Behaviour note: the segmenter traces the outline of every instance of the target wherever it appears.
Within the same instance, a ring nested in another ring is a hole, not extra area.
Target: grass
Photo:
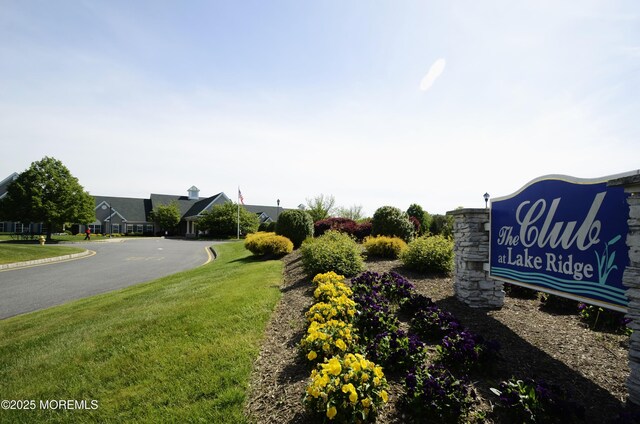
[[[52,235],[52,240],[46,243],[63,243],[70,242],[77,243],[107,240],[110,238],[108,234],[91,234],[90,240],[84,240],[85,234],[81,233],[76,235],[56,234]],[[8,242],[37,243],[39,236],[35,234],[31,240],[16,239],[7,233],[0,233],[0,242]],[[124,239],[133,238],[139,238],[143,236],[125,236],[118,234],[114,234],[112,238],[120,238]]]
[[[0,411],[0,422],[192,422],[241,423],[247,421],[242,412],[252,365],[258,353],[265,326],[280,295],[279,288],[284,264],[280,260],[255,261],[239,242],[219,245],[219,256],[212,264],[123,290],[78,301],[42,311],[0,321],[0,399],[35,400],[37,409],[27,411]],[[97,409],[77,410],[41,410],[40,401],[66,399],[98,403]]]
[[[41,246],[37,244],[0,243],[0,264],[5,264],[10,263],[27,261],[65,255],[82,252],[85,250],[80,248],[67,246]]]

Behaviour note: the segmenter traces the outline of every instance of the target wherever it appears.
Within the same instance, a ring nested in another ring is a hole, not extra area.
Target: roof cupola
[[[191,200],[199,200],[199,190],[197,187],[193,186],[188,190],[188,199]]]

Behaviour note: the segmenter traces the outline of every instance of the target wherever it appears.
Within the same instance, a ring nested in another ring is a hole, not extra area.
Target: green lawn
[[[0,264],[5,264],[10,263],[27,261],[65,255],[82,252],[86,249],[67,246],[52,246],[48,245],[42,246],[38,244],[1,243],[0,243]]]
[[[219,257],[208,265],[113,293],[93,297],[42,311],[0,321],[0,399],[35,400],[36,410],[22,411],[0,410],[0,422],[189,422],[242,423],[246,420],[242,412],[253,362],[257,355],[266,324],[280,295],[279,288],[284,264],[278,260],[262,261],[254,259],[241,243],[228,243],[218,246]],[[61,399],[84,401],[91,408],[97,400],[97,409],[81,410],[41,410],[40,401]]]
[[[106,240],[110,239],[109,235],[95,234],[91,234],[90,240],[84,240],[85,234],[81,233],[76,235],[52,235],[52,241],[47,243],[63,243],[68,242],[79,243],[91,241],[99,241]],[[21,239],[17,240],[8,233],[2,233],[0,236],[0,242],[6,241],[13,242],[20,241],[24,242],[26,241]],[[112,238],[119,238],[126,239],[143,237],[141,236],[125,236],[118,234],[114,234]],[[40,236],[36,235],[31,240],[27,240],[26,242],[30,242],[37,243],[38,237]]]

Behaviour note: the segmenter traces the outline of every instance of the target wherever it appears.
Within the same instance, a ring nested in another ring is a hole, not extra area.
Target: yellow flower
[[[317,387],[313,386],[309,386],[307,389],[307,393],[315,398],[316,398],[320,395],[320,391]]]
[[[336,347],[338,347],[340,350],[345,351],[347,347],[345,343],[342,339],[337,339],[335,343]]]
[[[363,399],[361,402],[364,408],[369,408],[371,405],[371,399],[367,397],[368,398]]]
[[[317,358],[317,353],[315,351],[311,350],[308,354],[307,356],[308,360],[313,360]]]
[[[355,388],[352,383],[350,383],[342,386],[342,392],[346,394],[346,393],[351,392],[355,392]]]
[[[352,369],[356,372],[359,372],[361,370],[361,366],[359,361],[353,361],[350,365]]]
[[[384,403],[385,401],[385,404],[388,400],[388,395],[386,391],[384,390],[383,389],[380,393],[380,395]]]
[[[384,376],[384,374],[381,367],[377,366],[374,368],[374,372],[375,376],[379,378],[383,378]]]
[[[352,391],[350,395],[349,394],[349,399],[352,404],[358,403],[357,402],[358,398],[357,393],[356,391]]]
[[[329,408],[328,408],[326,413],[327,417],[331,420],[336,416],[337,412],[337,411],[336,407],[332,406]]]
[[[336,357],[333,357],[325,366],[327,371],[331,374],[335,376],[339,375],[341,373],[342,369],[341,365],[339,361]]]
[[[318,382],[318,383],[321,387],[325,387],[330,382],[330,378],[325,374],[324,373]]]
[[[374,385],[374,386],[378,386],[380,383],[380,378],[378,377],[374,377],[373,381]]]

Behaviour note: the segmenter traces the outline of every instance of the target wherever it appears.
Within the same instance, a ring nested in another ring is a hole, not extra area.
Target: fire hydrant
[[[39,242],[41,246],[44,246],[45,242],[45,236],[40,236],[39,238]]]

